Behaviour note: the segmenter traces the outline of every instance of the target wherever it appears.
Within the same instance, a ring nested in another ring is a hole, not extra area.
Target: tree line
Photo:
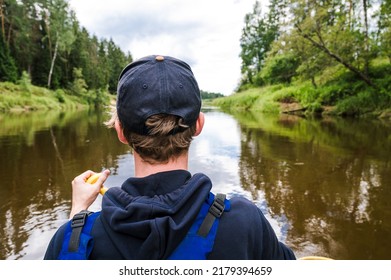
[[[282,83],[288,84],[295,80],[310,81],[315,89],[322,81],[322,75],[334,75],[329,72],[346,72],[348,76],[370,88],[380,91],[391,91],[391,81],[383,70],[390,71],[391,55],[391,0],[270,0],[268,7],[262,7],[261,2],[256,1],[251,12],[245,16],[240,42],[241,46],[241,51],[240,55],[242,62],[241,68],[242,78],[238,88],[240,90],[251,87]]]
[[[224,97],[224,95],[220,93],[212,92],[201,90],[200,89],[201,97],[201,98],[205,100],[208,99],[213,99],[221,97]]]
[[[32,84],[53,89],[68,89],[77,93],[81,91],[91,90],[115,92],[118,76],[124,65],[132,61],[131,53],[125,53],[110,39],[100,39],[95,35],[91,35],[85,28],[81,26],[69,4],[66,0],[0,0],[0,81],[8,81],[15,82],[27,74]]]

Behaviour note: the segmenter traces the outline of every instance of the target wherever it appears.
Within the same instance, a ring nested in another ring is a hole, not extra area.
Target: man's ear
[[[118,119],[119,118],[117,118],[114,125],[115,129],[116,130],[119,141],[123,143],[124,144],[128,144],[128,142],[125,136],[124,137],[123,129]]]
[[[196,122],[196,130],[194,136],[198,136],[202,131],[204,125],[205,119],[205,117],[203,113],[204,112],[200,112],[199,116]]]

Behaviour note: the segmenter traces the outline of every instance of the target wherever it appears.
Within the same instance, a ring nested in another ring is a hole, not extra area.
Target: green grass
[[[279,108],[279,104],[275,100],[276,90],[280,87],[272,86],[268,86],[270,87],[252,88],[226,97],[214,99],[213,104],[227,111],[253,111],[251,110],[262,112],[278,112]]]
[[[76,96],[69,94],[63,90],[57,90],[53,91],[48,89],[24,83],[15,84],[8,82],[2,82],[0,85],[0,112],[27,111],[58,110],[72,110],[86,108],[96,103],[95,101],[102,103],[107,104],[110,98],[107,93],[89,91],[87,96]]]

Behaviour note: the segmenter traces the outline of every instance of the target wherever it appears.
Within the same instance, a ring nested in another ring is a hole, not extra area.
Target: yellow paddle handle
[[[98,179],[100,177],[101,173],[97,173],[95,174],[94,174],[88,178],[86,182],[90,184],[94,184]],[[101,189],[100,190],[100,194],[103,195],[104,195],[107,190],[107,188],[102,185]]]

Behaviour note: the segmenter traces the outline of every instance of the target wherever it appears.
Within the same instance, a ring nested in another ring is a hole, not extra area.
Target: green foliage
[[[25,96],[31,96],[31,86],[32,86],[30,77],[26,71],[23,71],[22,74],[21,78],[18,82],[22,91]]]
[[[222,98],[218,98],[214,100],[213,104],[220,107],[225,110],[229,111],[234,110],[232,111],[239,110],[239,111],[246,110],[250,110],[250,109],[258,98],[259,98],[260,94],[260,93],[259,89],[251,89],[246,91],[234,94],[227,97]]]
[[[318,115],[316,114],[321,114],[323,112],[323,108],[320,102],[316,101],[308,105],[306,109],[306,113],[309,114],[307,113]]]
[[[253,111],[273,113],[279,113],[279,105],[277,101],[276,102],[277,97],[276,96],[281,88],[280,86],[264,86],[266,87],[248,89],[238,93],[236,93],[226,97],[216,99],[213,101],[213,105],[217,106],[228,112],[243,111]]]
[[[373,1],[363,0],[358,4],[353,1],[335,1],[295,0],[288,3],[280,0],[282,7],[278,6],[278,1],[271,1],[269,7],[278,7],[279,13],[270,8],[267,14],[262,15],[257,1],[253,11],[246,16],[242,36],[242,71],[244,75],[238,90],[242,91],[267,84],[291,84],[285,88],[272,94],[277,102],[289,103],[298,102],[307,107],[309,111],[318,112],[324,106],[335,106],[338,102],[340,114],[346,110],[346,114],[360,114],[366,111],[363,107],[370,108],[376,110],[381,107],[389,106],[390,84],[389,74],[384,74],[391,72],[391,54],[390,50],[391,32],[390,0],[381,0],[378,5],[373,5]],[[272,40],[267,35],[271,29],[276,32]],[[278,15],[285,14],[284,21],[271,15]],[[368,105],[364,106],[365,101],[369,101]]]
[[[110,95],[108,90],[108,86],[104,89],[99,89],[95,91],[95,99],[93,100],[95,107],[103,107],[109,103],[110,99]]]
[[[240,87],[242,89],[244,84],[262,85],[263,81],[258,74],[261,70],[264,64],[267,54],[271,48],[273,41],[277,39],[279,35],[279,23],[280,19],[284,14],[283,6],[285,5],[285,1],[278,1],[272,0],[269,9],[269,13],[262,14],[260,1],[256,1],[253,7],[253,11],[245,15],[245,25],[242,31],[241,40],[240,38],[241,51],[240,56],[242,60],[241,72],[243,76]]]
[[[17,69],[15,65],[14,59],[12,57],[9,52],[9,49],[2,36],[1,31],[0,34],[0,81],[8,81],[15,82],[17,79]]]
[[[7,45],[0,39],[0,81],[16,81],[20,73],[24,71],[29,73],[32,85],[45,86],[55,89],[67,89],[71,86],[75,86],[73,68],[81,69],[87,88],[92,90],[104,88],[108,85],[110,91],[115,92],[117,79],[120,72],[125,65],[132,61],[130,53],[126,54],[111,40],[104,39],[100,40],[88,33],[85,28],[81,27],[69,5],[68,0],[36,1],[32,0],[24,1],[4,1],[2,13],[6,16],[1,29],[0,36],[5,33]],[[73,91],[81,89],[85,86],[81,84],[70,90]]]
[[[384,58],[380,57],[372,61],[371,66],[371,72],[374,78],[376,83],[382,91],[391,95],[391,64],[389,60],[387,58],[383,57]]]
[[[63,103],[65,103],[65,96],[64,98],[65,92],[63,90],[59,89],[58,89],[54,91],[54,96],[57,98],[58,102]]]
[[[274,86],[275,89],[273,93],[273,100],[277,102],[286,103],[300,102],[304,103],[308,103],[310,99],[311,100],[314,100],[314,98],[309,96],[314,92],[310,84],[306,83],[302,83],[300,84],[294,85]]]
[[[281,54],[283,55],[278,55],[270,57],[266,62],[263,68],[260,73],[261,78],[267,83],[271,84],[284,83],[290,83],[292,79],[296,74],[296,70],[299,64],[298,58],[291,54]]]
[[[379,47],[381,55],[388,57],[389,63],[391,62],[391,47],[390,49],[391,43],[391,0],[382,0],[381,3],[379,11],[379,15],[378,26],[380,34],[379,39],[379,43],[380,47]]]
[[[87,85],[84,79],[83,78],[82,69],[78,68],[74,68],[73,70],[73,74],[74,80],[70,88],[71,92],[75,95],[78,96],[82,96],[87,94]]]
[[[228,97],[228,101],[218,101],[226,107],[265,111],[279,103],[288,108],[297,108],[294,103],[298,103],[310,113],[337,113],[341,115],[360,115],[389,109],[391,105],[391,43],[391,0],[381,0],[376,6],[373,1],[363,0],[359,2],[338,0],[334,1],[300,0],[288,1],[277,1],[271,0],[268,13],[262,15],[258,1],[254,6],[253,12],[246,15],[241,41],[242,53],[241,52],[243,78],[238,88],[241,94],[234,98]],[[279,87],[268,88],[267,84],[279,85]],[[277,32],[269,38],[270,31]],[[283,20],[279,16],[284,15]]]
[[[359,92],[357,95],[351,96],[337,103],[336,107],[336,111],[338,114],[350,116],[357,116],[373,111],[376,107],[376,103],[371,92],[365,91],[363,92]]]

